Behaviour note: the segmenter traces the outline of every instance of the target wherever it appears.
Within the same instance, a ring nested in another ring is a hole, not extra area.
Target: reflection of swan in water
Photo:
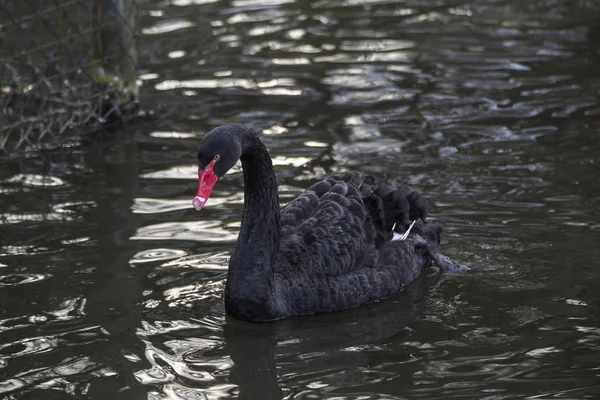
[[[420,317],[431,286],[426,279],[420,279],[407,288],[399,298],[364,307],[324,316],[296,318],[271,324],[251,324],[228,318],[224,327],[225,349],[234,363],[228,379],[239,387],[239,399],[262,399],[266,400],[281,399],[284,395],[280,387],[285,385],[286,377],[292,377],[295,383],[305,381],[300,390],[308,388],[316,384],[331,388],[342,386],[346,388],[386,377],[386,372],[376,371],[377,365],[370,369],[365,368],[369,363],[369,350],[377,350],[377,358],[382,352],[380,348],[392,343],[405,341],[404,336],[411,334],[407,326]],[[394,362],[409,361],[412,356],[394,350],[393,357]]]

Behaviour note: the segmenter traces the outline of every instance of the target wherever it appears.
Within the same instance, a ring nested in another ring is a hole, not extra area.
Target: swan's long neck
[[[231,257],[226,288],[226,306],[229,312],[240,317],[252,318],[238,314],[268,308],[265,304],[273,300],[274,280],[273,268],[277,255],[281,233],[280,216],[280,209],[276,176],[274,172],[271,159],[265,147],[255,133],[248,133],[242,139],[242,153],[241,157],[244,179],[244,188],[245,198],[240,231],[236,247]],[[257,307],[256,303],[260,303],[261,307]]]

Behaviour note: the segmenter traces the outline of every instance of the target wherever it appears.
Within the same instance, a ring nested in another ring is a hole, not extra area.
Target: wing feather
[[[312,185],[298,197],[281,210],[282,233],[277,266],[274,271],[278,286],[295,314],[311,313],[344,309],[375,301],[398,292],[405,285],[417,277],[430,260],[409,241],[391,241],[393,225],[404,227],[411,216],[424,219],[427,214],[427,202],[413,189],[407,186],[396,190],[386,185],[378,186],[373,178],[353,172],[342,178],[329,177]],[[421,222],[415,229],[437,245],[442,230],[437,228],[429,229]]]

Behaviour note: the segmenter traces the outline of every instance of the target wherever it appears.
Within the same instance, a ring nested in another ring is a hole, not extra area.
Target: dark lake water
[[[600,393],[600,8],[596,1],[442,0],[163,0],[140,1],[139,42],[143,108],[151,114],[121,131],[90,136],[2,165],[0,180],[0,399],[381,399],[599,399]],[[355,168],[391,182],[409,182],[430,199],[432,216],[449,222],[442,251],[474,269],[470,272],[440,275],[434,269],[392,299],[356,310],[258,325],[226,318],[222,299],[228,256],[237,236],[243,199],[240,168],[220,180],[206,209],[198,213],[190,207],[196,184],[195,152],[202,135],[221,123],[251,124],[261,131],[276,165],[283,202],[294,197],[315,178]]]

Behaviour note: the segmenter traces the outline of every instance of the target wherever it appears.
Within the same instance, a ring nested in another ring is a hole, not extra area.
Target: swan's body
[[[197,210],[204,206],[217,179],[241,159],[245,186],[245,200],[239,237],[230,260],[225,293],[226,311],[236,318],[253,321],[270,321],[296,315],[314,314],[353,308],[391,296],[415,279],[434,260],[444,268],[452,269],[460,267],[434,251],[441,237],[441,224],[419,222],[407,240],[393,240],[393,227],[406,228],[410,218],[426,220],[427,204],[417,192],[407,187],[402,190],[392,190],[386,186],[376,186],[373,179],[354,172],[343,178],[330,177],[314,184],[285,207],[280,208],[275,174],[269,154],[255,132],[243,126],[233,125],[218,127],[209,133],[201,143],[198,155],[200,182],[193,204]]]

